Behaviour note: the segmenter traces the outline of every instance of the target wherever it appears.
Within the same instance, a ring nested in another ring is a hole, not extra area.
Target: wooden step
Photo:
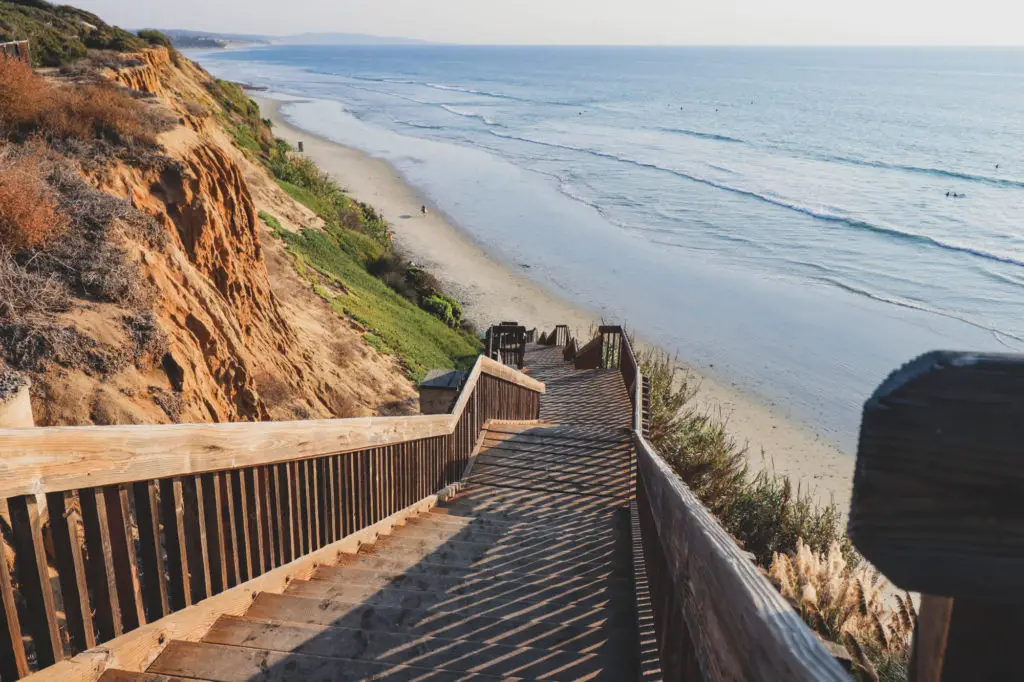
[[[606,565],[611,570],[621,569],[630,564],[628,556],[611,548],[574,548],[563,544],[556,548],[547,549],[543,545],[506,548],[454,541],[448,541],[443,544],[395,535],[381,539],[375,545],[360,549],[360,555],[375,556],[407,561],[411,565],[421,561],[471,568],[475,570],[519,570],[538,573],[548,570],[560,570],[568,564]]]
[[[599,577],[595,578],[572,575],[553,577],[520,577],[496,578],[493,574],[468,572],[444,576],[428,572],[418,573],[395,573],[350,567],[320,566],[314,572],[310,579],[348,585],[359,585],[375,589],[390,587],[409,590],[429,591],[465,595],[477,594],[484,595],[536,595],[542,599],[560,597],[567,601],[575,601],[585,597],[630,600],[634,597],[632,581],[620,578]]]
[[[605,527],[595,528],[593,532],[571,535],[565,533],[560,530],[531,532],[525,529],[500,533],[493,529],[479,528],[470,525],[456,526],[441,526],[425,522],[407,525],[393,535],[442,542],[448,540],[506,546],[517,546],[559,542],[585,542],[592,545],[605,544],[610,545],[618,541],[617,529]]]
[[[211,682],[192,677],[180,677],[148,672],[135,672],[112,669],[107,670],[99,677],[98,682],[198,682]]]
[[[462,565],[451,565],[406,557],[383,557],[366,554],[342,555],[335,568],[356,568],[379,571],[395,574],[429,574],[441,576],[451,576],[473,573],[481,577],[488,576],[496,580],[522,577],[547,579],[559,577],[575,576],[591,579],[607,578],[626,579],[631,578],[631,572],[612,571],[608,565],[589,565],[583,566],[570,562],[558,566],[540,565],[537,571],[528,570],[521,566],[508,568],[495,567],[488,570],[476,569]],[[323,567],[327,570],[333,567]]]
[[[587,561],[591,560],[597,553],[614,551],[618,547],[626,547],[625,539],[612,529],[599,534],[594,533],[580,537],[566,537],[556,533],[538,536],[511,534],[500,536],[489,534],[478,536],[470,531],[464,531],[452,536],[444,531],[431,532],[421,527],[407,527],[374,543],[379,555],[384,548],[399,547],[424,548],[424,554],[441,549],[449,549],[468,555],[474,555],[481,559],[498,555],[513,558],[522,558],[542,552],[562,558],[578,556]]]
[[[515,682],[523,678],[433,670],[417,667],[348,659],[328,658],[254,648],[191,642],[172,641],[150,666],[149,671],[163,674],[198,677],[216,682],[358,682],[379,679],[390,682]]]
[[[326,599],[371,606],[375,605],[398,608],[432,611],[449,611],[467,614],[535,620],[567,619],[576,622],[584,622],[626,628],[635,620],[634,611],[630,602],[613,602],[606,599],[590,597],[575,601],[555,599],[532,599],[527,595],[463,595],[429,591],[406,590],[392,587],[376,588],[323,581],[294,581],[285,589],[285,594],[316,599]]]
[[[204,642],[296,653],[332,658],[372,661],[462,672],[473,672],[501,676],[534,677],[555,682],[574,682],[581,679],[619,681],[629,678],[634,669],[631,657],[622,655],[621,647],[605,647],[601,653],[584,653],[502,645],[390,632],[375,632],[352,628],[261,621],[225,616],[214,623]]]
[[[635,642],[634,629],[601,627],[592,621],[574,622],[567,620],[528,620],[453,612],[416,610],[348,603],[267,593],[260,593],[244,616],[250,619],[346,627],[379,632],[393,632],[508,645],[585,652],[607,641]]]

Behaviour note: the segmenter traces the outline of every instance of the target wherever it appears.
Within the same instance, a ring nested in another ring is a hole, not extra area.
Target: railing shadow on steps
[[[119,661],[157,649],[173,633],[209,625],[210,614],[241,609],[257,590],[278,589],[345,546],[351,552],[351,539],[370,532],[454,492],[488,421],[537,419],[544,384],[482,356],[473,367],[451,414],[290,422],[0,429],[0,678],[7,682],[43,669],[47,680],[95,680],[112,652],[96,646],[112,640],[123,643]]]
[[[487,505],[484,514],[461,528],[432,525],[436,519],[412,519],[394,536],[384,538],[366,554],[346,555],[344,564],[319,568],[315,580],[292,583],[287,594],[260,594],[243,618],[227,617],[216,622],[200,644],[175,643],[149,669],[158,674],[220,678],[228,669],[239,679],[404,679],[453,679],[467,673],[494,676],[481,679],[541,679],[565,682],[595,678],[618,682],[634,678],[635,662],[621,656],[621,640],[632,637],[631,614],[607,605],[610,592],[632,588],[626,574],[610,572],[600,564],[607,558],[607,547],[586,537],[587,523],[603,511],[590,497],[568,500],[538,493],[531,497],[518,492],[506,503]],[[497,524],[529,524],[529,532],[508,543],[484,519],[505,509],[514,511],[514,518]],[[474,515],[473,499],[459,501],[446,513]],[[353,578],[352,570],[365,572],[362,581]],[[408,558],[436,543],[417,560]],[[452,514],[453,523],[470,520]],[[210,644],[231,646],[219,651]]]

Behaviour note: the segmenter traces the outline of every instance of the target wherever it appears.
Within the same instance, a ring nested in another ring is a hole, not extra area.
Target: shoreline
[[[515,319],[537,329],[550,329],[556,324],[567,324],[581,336],[600,321],[600,315],[563,300],[513,267],[486,253],[472,237],[436,210],[387,162],[300,129],[287,122],[281,110],[285,102],[254,96],[264,116],[273,122],[275,134],[290,143],[304,142],[304,154],[339,182],[355,198],[375,207],[390,222],[399,250],[434,274],[450,294],[462,302],[468,319],[482,328],[504,319]],[[702,408],[721,415],[726,420],[728,433],[740,444],[747,443],[751,470],[771,469],[792,479],[805,490],[811,489],[819,503],[834,500],[844,515],[848,512],[855,458],[814,434],[810,428],[782,415],[757,398],[682,363],[681,367],[699,386],[697,402]],[[419,212],[424,204],[429,210],[425,216]]]

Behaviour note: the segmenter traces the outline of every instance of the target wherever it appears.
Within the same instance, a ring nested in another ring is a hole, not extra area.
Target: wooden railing
[[[17,429],[0,430],[0,674],[3,682],[20,678],[136,629],[155,648],[167,631],[153,626],[178,617],[174,612],[272,576],[279,582],[289,580],[276,569],[318,552],[460,481],[488,420],[536,420],[543,384],[483,356],[476,363],[450,415],[264,423]],[[55,665],[53,679],[74,679],[72,662]]]
[[[1024,461],[1024,355],[936,352],[921,356],[895,372],[879,386],[864,406],[848,531],[857,548],[899,588],[922,595],[909,679],[922,682],[1022,679],[1019,640],[1024,630]]]
[[[528,334],[526,328],[515,322],[504,322],[500,325],[492,326],[485,335],[485,341],[487,357],[507,365],[522,368],[525,361],[525,354]]]
[[[847,680],[851,679],[816,635],[805,625],[796,611],[762,575],[727,532],[646,440],[649,412],[649,391],[630,339],[620,326],[601,326],[596,337],[575,354],[576,368],[620,371],[633,409],[632,430],[636,457],[635,498],[663,680],[674,682],[733,680],[797,681]]]

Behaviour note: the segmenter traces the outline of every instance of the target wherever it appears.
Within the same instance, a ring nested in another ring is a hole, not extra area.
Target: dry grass
[[[291,401],[295,392],[293,388],[287,384],[284,380],[274,374],[266,373],[255,375],[254,380],[260,397],[269,408],[273,409],[281,407]]]
[[[332,389],[327,400],[327,405],[331,412],[334,418],[348,418],[360,416],[364,413],[359,405],[359,403],[348,394]]]
[[[66,212],[60,208],[58,193],[46,181],[48,165],[38,153],[8,154],[0,158],[0,247],[14,250],[43,247],[54,238],[64,233],[68,227],[70,220]]]
[[[132,97],[127,90],[106,82],[55,84],[37,75],[23,62],[0,54],[0,124],[3,135],[9,139],[21,141],[37,135],[49,140],[103,140],[123,145],[157,146],[157,135],[171,124],[162,114]]]
[[[149,386],[149,392],[151,400],[164,411],[172,423],[179,423],[183,407],[180,393],[169,391],[163,388],[156,386]]]
[[[808,625],[824,638],[845,644],[856,663],[856,672],[861,678],[877,682],[906,679],[913,632],[916,624],[916,613],[909,594],[895,597],[895,606],[890,606],[886,582],[878,571],[863,563],[854,567],[848,565],[838,541],[824,553],[816,552],[798,538],[796,551],[790,554],[776,553],[770,566],[769,575],[784,597],[790,600]]]
[[[52,274],[42,274],[34,272],[18,262],[8,250],[0,250],[0,320],[19,318],[36,314],[49,314],[68,311],[71,306],[71,293],[64,281]]]

